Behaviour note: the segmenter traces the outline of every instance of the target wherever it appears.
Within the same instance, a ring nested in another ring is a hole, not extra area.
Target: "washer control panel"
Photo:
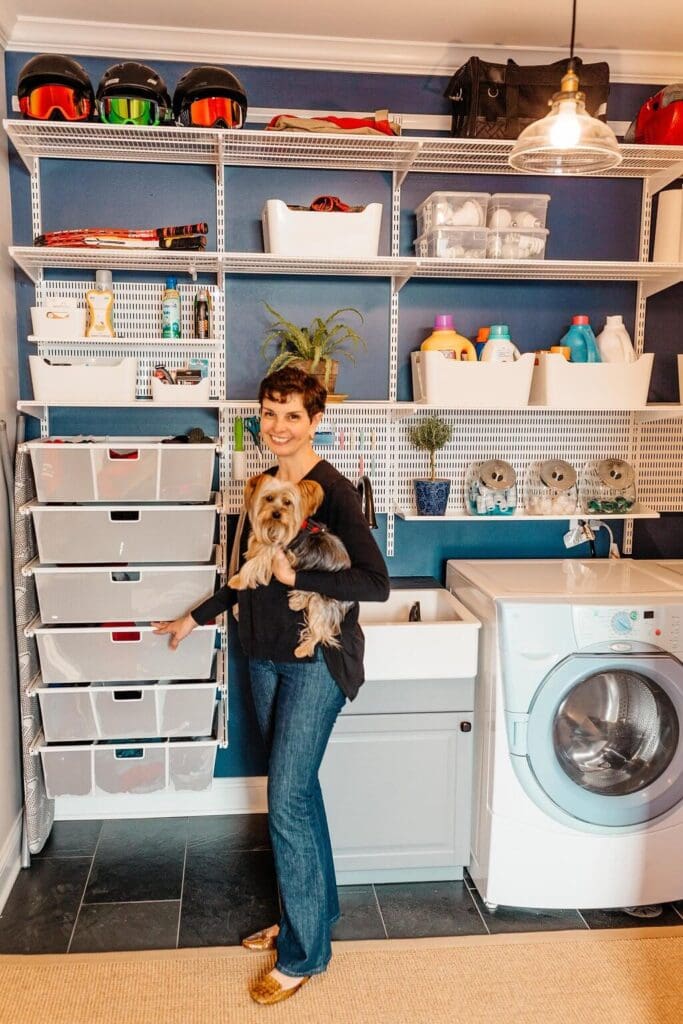
[[[572,611],[576,639],[578,647],[587,647],[594,644],[613,642],[614,652],[627,653],[632,642],[652,644],[672,653],[683,652],[681,637],[681,622],[683,618],[683,606],[653,605],[649,607],[645,605],[633,606],[614,606],[574,605]]]

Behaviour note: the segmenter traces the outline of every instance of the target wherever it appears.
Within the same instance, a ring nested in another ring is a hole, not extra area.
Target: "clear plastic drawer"
[[[123,739],[161,737],[186,737],[207,736],[211,734],[217,685],[215,681],[187,683],[128,684],[119,686],[96,684],[44,686],[38,676],[30,691],[38,695],[45,739],[50,743],[107,739]]]
[[[205,680],[212,678],[216,625],[197,626],[175,651],[171,649],[168,636],[154,633],[152,625],[111,624],[100,626],[49,626],[35,619],[25,630],[27,636],[36,635],[43,683],[128,682],[167,680]]]
[[[170,620],[181,616],[214,593],[217,572],[221,571],[220,549],[216,546],[213,563],[194,565],[171,564],[163,565],[138,564],[99,566],[59,566],[41,565],[37,558],[24,567],[22,574],[34,576],[41,617],[44,623],[85,623],[127,620],[141,621]]]
[[[75,442],[59,439],[29,441],[25,445],[31,457],[38,499],[42,502],[184,501],[207,502],[210,496],[216,450],[216,441],[197,444],[161,443],[161,438],[120,437]]]
[[[211,787],[218,742],[214,737],[188,740],[165,740],[125,743],[99,743],[87,745],[37,745],[33,748],[41,756],[47,793],[48,797],[124,794],[143,794],[165,790],[204,790]]]
[[[212,554],[217,514],[220,510],[219,495],[214,495],[212,505],[156,505],[120,506],[114,505],[62,506],[30,502],[22,508],[23,513],[32,515],[40,560],[44,563],[106,564],[112,562],[208,562]]]

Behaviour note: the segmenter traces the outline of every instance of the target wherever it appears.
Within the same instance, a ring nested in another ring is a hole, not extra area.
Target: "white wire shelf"
[[[27,335],[27,342],[49,348],[60,348],[74,346],[88,346],[114,348],[127,346],[141,348],[191,347],[201,349],[224,346],[224,340],[215,338],[205,339],[190,338],[134,337],[87,337],[65,338],[46,338],[33,335]]]
[[[38,280],[42,270],[50,268],[69,269],[95,269],[99,268],[134,271],[161,271],[174,274],[189,273],[193,278],[200,273],[216,274],[220,272],[220,257],[216,252],[196,251],[171,251],[158,249],[110,248],[103,249],[25,246],[9,247],[9,254],[34,283]]]
[[[220,409],[225,403],[216,399],[203,402],[167,402],[157,401],[147,398],[140,398],[132,401],[120,402],[110,402],[85,401],[77,402],[63,401],[43,402],[31,399],[17,402],[17,408],[19,412],[41,419],[45,416],[45,410],[63,408],[108,409],[118,408],[123,409],[143,408],[150,409],[156,408],[171,409]]]
[[[508,164],[512,141],[402,136],[394,137],[310,134],[259,130],[227,130],[174,127],[141,127],[30,121],[8,118],[3,125],[19,154],[29,168],[34,158],[99,159],[135,162],[209,163],[219,162],[239,166],[275,166],[433,173],[472,173],[517,174]],[[683,147],[622,145],[622,165],[598,176],[646,178],[663,175],[672,180],[683,172]]]
[[[532,515],[519,511],[511,515],[489,516],[482,516],[472,515],[462,511],[454,513],[448,513],[444,516],[421,516],[412,511],[407,511],[398,507],[394,508],[396,516],[406,521],[434,522],[459,521],[474,523],[486,523],[500,525],[517,522],[531,522],[540,523],[546,521],[566,521],[579,518],[588,519],[613,520],[640,519],[655,519],[660,517],[660,513],[650,508],[636,504],[631,512],[624,514],[602,514],[578,510],[568,515]]]

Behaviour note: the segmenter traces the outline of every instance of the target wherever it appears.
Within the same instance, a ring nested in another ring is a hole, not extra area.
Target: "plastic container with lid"
[[[516,511],[517,503],[516,474],[512,466],[504,460],[495,459],[472,463],[466,475],[465,486],[465,503],[468,513],[477,516],[510,516]]]
[[[485,227],[487,218],[487,210],[490,197],[490,193],[458,192],[433,192],[415,208],[417,223],[417,234],[421,235],[431,229],[441,226],[472,227]]]
[[[511,228],[531,229],[536,228],[545,228],[546,223],[547,209],[550,199],[550,194],[537,194],[497,193],[492,195],[488,206],[487,225],[491,228],[503,230]]]
[[[431,229],[417,238],[414,244],[416,255],[421,258],[461,259],[486,259],[488,230],[482,227],[440,227]]]
[[[617,458],[609,458],[601,460],[590,460],[583,469],[580,491],[581,508],[587,513],[600,514],[619,514],[628,513],[636,502],[635,471],[629,463]]]
[[[490,228],[488,232],[487,247],[487,257],[494,259],[544,259],[545,251],[548,234],[548,229],[542,228],[533,229],[499,228]]]
[[[533,462],[528,470],[525,485],[525,511],[531,515],[573,515],[577,509],[578,499],[577,472],[567,461],[557,459]]]
[[[437,314],[434,319],[434,331],[422,343],[420,347],[422,351],[441,351],[447,354],[447,358],[476,361],[476,351],[469,339],[458,333],[455,329],[452,316],[448,314]]]

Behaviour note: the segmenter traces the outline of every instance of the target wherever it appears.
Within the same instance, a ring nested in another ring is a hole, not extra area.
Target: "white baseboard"
[[[253,777],[215,778],[210,789],[199,792],[185,791],[84,797],[62,797],[55,800],[55,820],[70,820],[163,817],[259,813],[267,812],[266,781],[264,777]]]
[[[19,813],[0,851],[0,914],[4,909],[5,904],[21,868],[21,848],[23,817],[23,812]]]

